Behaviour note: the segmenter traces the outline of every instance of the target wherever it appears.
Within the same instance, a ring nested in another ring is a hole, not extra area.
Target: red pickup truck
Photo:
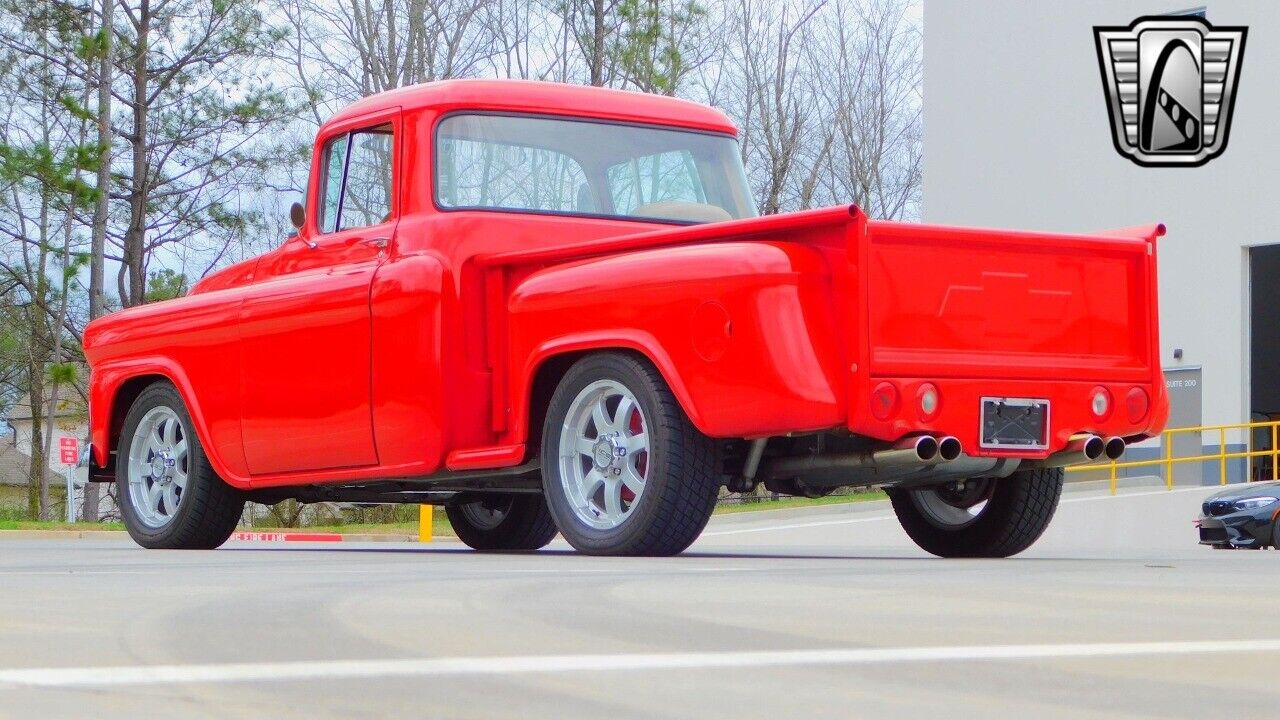
[[[855,205],[758,218],[745,177],[733,124],[718,110],[678,99],[546,83],[466,80],[430,83],[357,101],[320,128],[305,203],[292,208],[297,233],[273,251],[206,277],[186,297],[129,309],[94,321],[84,333],[91,374],[92,478],[117,482],[125,524],[146,548],[213,548],[229,538],[247,500],[442,503],[460,539],[479,550],[539,549],[559,532],[579,552],[662,556],[684,551],[706,525],[722,487],[818,496],[843,486],[883,486],[907,533],[925,550],[941,556],[1007,556],[1027,548],[1041,534],[1057,506],[1065,466],[1123,452],[1126,444],[1160,432],[1168,414],[1159,361],[1155,225],[1086,235],[965,229],[869,220]]]

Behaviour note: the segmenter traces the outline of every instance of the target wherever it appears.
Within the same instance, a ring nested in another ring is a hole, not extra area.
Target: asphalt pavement
[[[718,518],[689,553],[668,560],[577,557],[561,543],[529,555],[477,555],[456,544],[232,544],[213,552],[145,552],[122,540],[0,540],[0,718],[557,718],[1115,718],[1268,717],[1280,706],[1280,551],[1217,551],[1197,546],[1192,520],[1207,489],[1136,489],[1114,498],[1089,491],[1067,494],[1048,533],[1021,557],[996,561],[933,559],[912,546],[882,503]]]

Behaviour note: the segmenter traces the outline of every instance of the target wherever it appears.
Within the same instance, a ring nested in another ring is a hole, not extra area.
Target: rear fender
[[[561,265],[533,273],[514,286],[509,301],[510,440],[520,444],[530,437],[532,383],[540,367],[553,357],[593,350],[620,349],[641,353],[659,370],[695,427],[712,437],[750,437],[837,426],[844,420],[844,392],[837,369],[842,365],[832,311],[829,279],[822,256],[811,248],[788,242],[730,242],[641,251]]]

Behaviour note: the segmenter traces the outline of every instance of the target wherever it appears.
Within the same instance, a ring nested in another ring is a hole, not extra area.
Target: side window
[[[331,140],[324,146],[320,198],[320,215],[318,222],[321,234],[384,223],[391,218],[393,181],[392,172],[393,134],[389,125],[339,136]]]
[[[322,172],[320,196],[321,215],[318,219],[321,234],[336,231],[339,210],[344,166],[346,158],[348,135],[343,135],[329,141],[325,147],[323,157],[324,166]]]
[[[707,200],[694,159],[688,150],[677,150],[636,158],[610,166],[607,172],[608,189],[616,213],[631,214],[639,207],[655,203],[673,201],[705,204]]]
[[[392,211],[392,132],[388,126],[367,131],[354,132],[352,136],[339,224],[341,230],[376,225],[390,220]]]

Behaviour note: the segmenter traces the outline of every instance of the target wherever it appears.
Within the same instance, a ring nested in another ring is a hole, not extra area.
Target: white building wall
[[[1216,25],[1248,25],[1249,31],[1226,153],[1199,168],[1143,168],[1120,156],[1114,149],[1094,41],[1093,25],[1127,25],[1140,15],[1176,12],[1196,5],[1196,0],[1031,2],[1024,0],[926,0],[924,8],[924,136],[925,140],[924,215],[926,222],[1082,232],[1163,221],[1170,229],[1159,245],[1162,363],[1167,367],[1203,365],[1203,419],[1206,424],[1244,422],[1249,414],[1248,245],[1280,243],[1280,141],[1280,3],[1269,0],[1207,0],[1207,20]],[[1185,351],[1181,362],[1173,360],[1173,348]]]

